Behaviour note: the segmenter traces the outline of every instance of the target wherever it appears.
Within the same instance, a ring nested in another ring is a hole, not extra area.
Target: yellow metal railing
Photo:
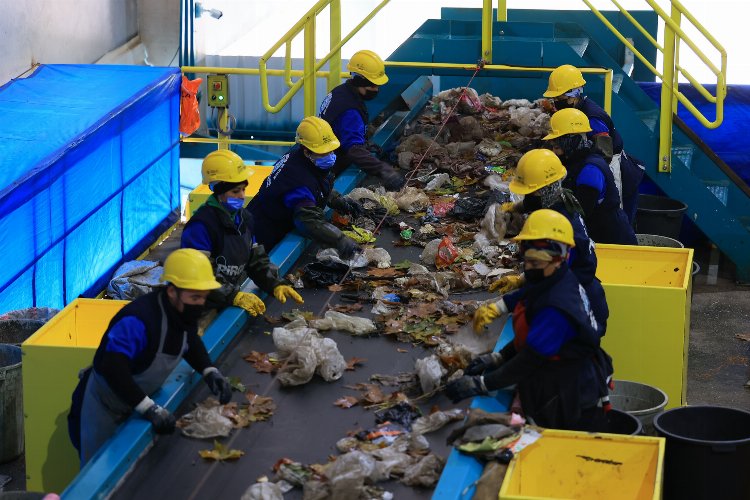
[[[716,128],[721,125],[724,115],[724,101],[727,93],[726,84],[726,69],[727,57],[725,49],[696,19],[678,0],[671,0],[671,13],[667,13],[653,0],[645,0],[664,23],[664,45],[659,44],[617,0],[612,0],[613,3],[630,23],[655,47],[663,54],[663,68],[661,72],[656,68],[593,6],[589,0],[582,0],[612,33],[654,74],[662,80],[660,119],[659,172],[671,172],[672,130],[673,117],[677,110],[678,102],[683,104],[688,111],[703,125],[708,128]],[[691,49],[716,77],[716,95],[714,96],[685,69],[679,63],[679,54],[682,40]],[[708,101],[715,104],[715,120],[709,120],[680,92],[677,84],[679,75],[683,75],[698,92]],[[721,55],[720,69],[705,55],[680,27],[683,15],[693,26]]]

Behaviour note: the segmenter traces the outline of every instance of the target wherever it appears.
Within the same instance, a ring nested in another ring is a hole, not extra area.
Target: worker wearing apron
[[[371,153],[366,144],[368,138],[367,129],[369,117],[365,102],[375,98],[378,94],[380,86],[388,82],[384,63],[378,55],[368,50],[362,50],[354,54],[347,65],[352,77],[342,84],[334,88],[324,99],[318,115],[329,123],[341,145],[335,150],[336,160],[333,170],[335,175],[339,174],[351,164],[354,163],[367,174],[381,178],[384,188],[389,191],[396,191],[404,185],[404,178],[392,165],[379,159]]]
[[[341,195],[333,189],[334,177],[332,169],[338,156],[334,152],[340,145],[328,122],[318,117],[306,117],[299,125],[296,132],[296,144],[276,162],[272,171],[248,206],[254,218],[256,240],[267,248],[272,248],[294,229],[304,236],[328,247],[336,248],[341,258],[348,259],[361,250],[358,244],[325,219],[324,209],[328,206],[340,212],[356,217],[364,213],[363,207],[356,201]]]
[[[207,302],[209,308],[219,309],[232,305],[240,307],[253,316],[265,313],[265,304],[257,295],[240,289],[248,277],[262,290],[273,295],[283,304],[289,297],[299,303],[303,302],[302,298],[286,281],[279,278],[277,268],[271,263],[264,246],[256,241],[253,215],[244,207],[246,189],[250,172],[240,156],[230,150],[215,150],[205,157],[202,164],[202,180],[213,192],[204,205],[197,210],[186,224],[181,237],[181,247],[199,250],[209,256],[221,288],[210,293]]]
[[[550,119],[551,132],[545,138],[554,153],[559,156],[567,171],[563,186],[571,190],[583,209],[583,217],[591,239],[598,243],[605,243],[627,245],[636,245],[637,241],[633,229],[620,205],[619,192],[615,184],[612,172],[602,156],[586,135],[591,129],[588,119],[584,113],[576,109],[570,108],[556,112]]]
[[[455,402],[491,391],[515,385],[525,415],[539,426],[572,430],[603,430],[606,422],[601,400],[608,394],[606,380],[612,374],[611,361],[599,345],[598,327],[585,291],[567,265],[568,251],[575,246],[572,225],[562,214],[547,208],[531,213],[517,238],[524,263],[526,282],[522,288],[492,303],[478,307],[474,317],[475,330],[480,331],[492,321],[508,311],[512,312],[515,339],[498,353],[483,355],[471,361],[466,370],[466,375],[448,384],[445,393]]]
[[[217,368],[212,365],[204,344],[196,332],[197,322],[209,291],[217,288],[221,285],[215,280],[208,257],[195,250],[181,249],[170,254],[166,260],[162,280],[167,282],[167,286],[139,298],[128,304],[115,315],[103,337],[94,358],[93,365],[82,372],[80,381],[73,395],[73,402],[69,417],[69,430],[74,446],[79,450],[82,468],[116,431],[119,425],[126,421],[134,411],[150,422],[157,433],[172,433],[175,427],[175,418],[168,410],[157,404],[150,397],[158,390],[182,359],[203,376],[212,393],[224,404],[231,399],[231,387]]]
[[[556,110],[572,108],[580,110],[589,118],[591,130],[587,136],[600,151],[611,169],[620,197],[621,205],[632,226],[634,220],[637,202],[638,187],[646,171],[639,161],[623,151],[624,142],[609,114],[601,107],[583,93],[586,82],[580,70],[572,65],[562,65],[551,72],[548,82],[548,88],[543,95],[552,99]]]

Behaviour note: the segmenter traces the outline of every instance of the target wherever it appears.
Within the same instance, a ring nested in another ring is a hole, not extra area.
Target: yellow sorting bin
[[[500,499],[514,500],[527,499],[567,499],[656,500],[661,498],[664,446],[664,438],[640,436],[590,433],[545,429],[541,438],[521,451],[510,463],[499,494]]]
[[[273,166],[255,165],[249,165],[250,174],[248,180],[248,185],[245,191],[245,206],[257,193],[263,182],[273,170]],[[188,194],[188,200],[186,208],[186,215],[188,220],[198,208],[205,203],[212,192],[206,184],[201,184]]]
[[[604,348],[613,358],[616,379],[629,380],[656,386],[669,396],[668,409],[686,404],[686,380],[690,322],[692,249],[610,245],[601,244],[596,247],[598,262],[597,274],[605,290],[610,313],[606,334],[602,343]]]
[[[26,439],[26,462],[27,490],[32,491],[61,492],[78,473],[80,462],[76,451],[70,441],[67,428],[67,419],[73,391],[78,382],[78,374],[81,369],[91,364],[94,354],[111,319],[128,302],[92,299],[75,299],[22,344],[22,363],[24,410],[24,423]]]

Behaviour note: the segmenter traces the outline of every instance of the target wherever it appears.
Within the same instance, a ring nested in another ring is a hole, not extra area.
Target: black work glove
[[[209,367],[204,372],[204,380],[213,394],[218,397],[221,404],[225,404],[230,401],[232,389],[227,379],[220,373],[218,369],[214,367]]]
[[[365,213],[364,207],[357,201],[346,197],[342,197],[344,208],[345,211],[354,218],[359,217]]]
[[[346,236],[342,236],[337,242],[336,247],[340,257],[344,260],[348,260],[352,258],[356,253],[362,252],[362,248],[353,240]]]
[[[490,371],[499,367],[503,362],[503,356],[498,352],[494,352],[490,353],[484,354],[472,359],[464,372],[468,375],[479,375],[489,370]]]
[[[395,171],[382,175],[382,183],[384,188],[388,191],[397,191],[401,189],[404,185],[406,181],[404,176],[399,173]]]
[[[479,395],[484,395],[488,392],[484,386],[483,377],[479,376],[464,376],[448,383],[445,389],[445,394],[451,399],[453,403],[457,403],[462,400],[471,397]]]
[[[176,420],[172,413],[160,405],[154,404],[143,413],[143,417],[151,423],[154,429],[157,434],[170,434],[174,432]]]

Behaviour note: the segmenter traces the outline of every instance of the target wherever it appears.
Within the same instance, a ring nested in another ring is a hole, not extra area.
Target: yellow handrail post
[[[303,78],[304,94],[304,116],[314,116],[316,110],[315,101],[316,95],[315,40],[315,15],[311,15],[306,21],[304,31],[304,74]]]
[[[497,15],[497,22],[507,22],[507,0],[498,0]]]
[[[331,0],[329,5],[330,23],[330,43],[329,48],[332,52],[341,40],[341,7],[340,0]],[[329,72],[327,82],[327,90],[330,91],[341,83],[341,71],[342,67],[341,60],[341,54],[340,50],[336,50],[329,60]]]
[[[662,78],[661,100],[660,109],[660,128],[659,157],[658,172],[671,173],[671,158],[673,113],[674,85],[675,77],[674,73],[675,67],[675,30],[667,23],[665,23],[664,42],[664,52]]]
[[[611,109],[612,105],[613,70],[609,69],[604,75],[605,84],[604,95],[604,109],[609,115],[613,114]]]
[[[678,108],[678,100],[677,96],[679,92],[679,71],[676,70],[673,79],[673,89],[672,112],[673,114],[677,114]],[[680,48],[681,36],[675,36],[675,69],[680,68]],[[677,26],[681,26],[681,13],[676,5],[672,4],[671,13],[671,18]]]
[[[492,60],[492,26],[493,22],[492,15],[492,0],[483,0],[482,21],[482,52],[481,59],[491,64]]]

